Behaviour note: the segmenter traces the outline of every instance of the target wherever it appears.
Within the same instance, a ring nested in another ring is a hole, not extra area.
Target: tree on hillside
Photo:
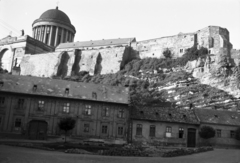
[[[75,127],[75,123],[76,123],[75,119],[74,119],[71,117],[66,117],[62,119],[61,119],[59,123],[58,124],[58,125],[60,129],[65,131],[65,142],[66,144],[66,139],[67,133],[68,131],[73,129]]]
[[[165,58],[172,58],[172,54],[170,50],[167,48],[167,49],[163,51],[163,54]]]

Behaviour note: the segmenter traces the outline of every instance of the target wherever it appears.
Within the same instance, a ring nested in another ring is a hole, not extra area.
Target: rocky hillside
[[[67,80],[108,84],[116,86],[129,86],[131,91],[131,104],[135,105],[140,104],[144,105],[149,104],[153,105],[163,101],[173,102],[176,106],[188,109],[194,107],[203,108],[235,110],[238,106],[238,100],[240,96],[239,85],[238,85],[240,77],[238,76],[240,68],[234,63],[230,56],[225,56],[220,52],[218,55],[208,54],[208,50],[204,48],[198,49],[194,47],[191,48],[180,58],[175,59],[170,57],[164,59],[148,58],[140,60],[134,60],[128,63],[122,70],[112,74],[91,76],[86,72],[82,72],[77,75],[65,78]]]

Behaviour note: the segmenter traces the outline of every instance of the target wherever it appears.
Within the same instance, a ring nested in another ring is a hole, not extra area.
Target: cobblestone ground
[[[176,157],[169,158],[155,157],[122,157],[106,156],[92,155],[70,154],[66,154],[61,152],[51,151],[47,151],[35,149],[8,146],[0,145],[0,163],[58,163],[109,163],[150,163],[240,163],[240,150],[234,149],[216,149],[213,151],[196,154],[192,155]]]

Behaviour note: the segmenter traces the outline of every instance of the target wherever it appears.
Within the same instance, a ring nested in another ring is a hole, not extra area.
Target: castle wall
[[[191,48],[194,44],[195,37],[194,33],[185,34],[181,33],[180,34],[173,36],[165,37],[154,39],[143,41],[137,42],[135,46],[133,48],[137,51],[139,51],[139,54],[140,58],[145,58],[149,57],[158,58],[164,58],[163,52],[164,52],[167,48],[172,51],[173,57],[181,57],[184,53],[186,49]]]
[[[115,73],[119,71],[122,66],[126,64],[129,60],[131,54],[130,53],[130,48],[126,47],[114,47],[112,48],[99,49],[89,50],[83,50],[81,53],[81,59],[79,63],[80,70],[78,71],[87,71],[91,74],[89,75],[100,74],[104,74]]]

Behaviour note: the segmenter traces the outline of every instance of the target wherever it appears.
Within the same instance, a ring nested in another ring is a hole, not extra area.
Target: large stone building
[[[217,55],[221,53],[229,55],[232,48],[229,38],[229,33],[227,29],[216,26],[209,26],[195,32],[189,33],[180,33],[176,35],[141,41],[137,42],[135,38],[123,38],[78,42],[73,42],[76,31],[68,16],[57,7],[56,9],[51,9],[46,11],[37,19],[32,24],[33,33],[32,38],[30,36],[12,37],[8,37],[0,40],[0,58],[3,68],[15,74],[50,77],[58,75],[62,77],[68,76],[79,73],[81,71],[86,71],[90,73],[90,75],[115,73],[120,70],[129,62],[133,59],[150,57],[159,58],[164,57],[163,52],[168,48],[171,52],[173,57],[181,57],[187,49],[194,46],[207,48],[212,55]],[[68,73],[59,73],[60,68],[61,69]],[[31,44],[28,42],[31,40]]]
[[[34,77],[10,75],[6,74],[0,74],[0,134],[15,135],[24,136],[29,139],[45,139],[51,137],[51,136],[58,137],[62,134],[58,126],[58,123],[62,117],[70,116],[76,120],[76,126],[71,133],[71,138],[78,138],[83,140],[87,138],[92,138],[105,140],[114,143],[123,143],[127,141],[128,126],[129,112],[128,108],[129,98],[128,88],[122,87],[113,87],[109,86],[75,82],[60,80]]]

